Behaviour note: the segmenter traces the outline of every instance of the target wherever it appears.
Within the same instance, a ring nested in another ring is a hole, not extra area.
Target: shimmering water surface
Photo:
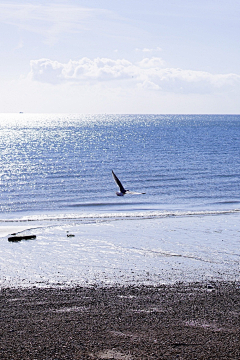
[[[229,268],[222,272],[223,276],[232,270],[235,278],[239,276],[240,157],[240,115],[124,115],[0,114],[1,190],[0,213],[2,248],[0,252],[1,277],[5,285],[7,277],[23,282],[19,267],[25,270],[26,283],[30,282],[27,271],[34,258],[35,247],[39,246],[37,253],[44,251],[46,259],[41,260],[43,265],[47,260],[47,249],[51,249],[53,262],[62,272],[62,278],[82,282],[81,272],[94,281],[90,274],[102,274],[104,264],[104,273],[111,273],[110,269],[120,269],[125,273],[134,268],[133,277],[127,276],[128,281],[140,276],[137,269],[145,270],[150,274],[153,265],[157,280],[161,282],[160,270],[168,263],[173,272],[164,277],[163,281],[172,276],[179,281],[179,270],[174,273],[176,256],[196,262],[196,274],[209,256],[211,261],[219,256],[218,268],[227,266],[219,252],[211,246],[216,234],[225,231],[223,240],[228,242],[224,251],[230,253]],[[13,226],[19,231],[35,228],[39,235],[36,243],[7,244],[6,237]],[[128,195],[118,198],[115,193],[118,189],[111,175],[112,168],[126,188],[138,192],[145,191],[146,195]],[[43,275],[39,264],[29,270],[33,275],[32,283],[43,277],[46,282],[53,276],[53,271],[47,271],[48,275]],[[201,247],[200,222],[204,233],[208,235],[203,256]],[[102,252],[102,244],[109,235],[111,252]],[[66,262],[67,257],[71,259],[79,276],[74,276]],[[66,225],[77,234],[74,238],[66,237]],[[91,243],[97,254],[94,261],[87,245]],[[138,238],[141,245],[138,257],[134,251]],[[183,267],[186,271],[181,274],[183,278],[192,266],[187,262]],[[58,234],[58,245],[56,254],[52,243],[56,240],[54,234]],[[174,241],[167,240],[172,230],[177,234]],[[72,259],[74,243],[77,250],[77,258]],[[89,225],[89,237],[82,229]],[[160,251],[161,255],[157,261],[153,254]],[[93,265],[102,270],[91,271]],[[94,232],[100,223],[105,225]],[[113,280],[119,277],[114,270]],[[220,226],[219,219],[225,226],[225,230]],[[204,266],[200,278],[204,278]],[[180,225],[177,229],[176,216]],[[60,253],[66,256],[64,262]],[[83,262],[82,253],[86,255]],[[81,258],[81,266],[77,260]],[[127,265],[125,260],[129,257]]]

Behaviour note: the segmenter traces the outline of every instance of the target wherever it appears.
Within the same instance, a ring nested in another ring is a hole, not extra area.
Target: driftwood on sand
[[[8,237],[8,241],[13,242],[18,242],[22,240],[31,240],[36,239],[36,235],[16,235],[12,234],[13,236]]]

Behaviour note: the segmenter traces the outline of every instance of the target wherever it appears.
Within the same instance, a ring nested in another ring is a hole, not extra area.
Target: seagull
[[[131,194],[144,194],[146,193],[132,192],[130,191],[125,189],[120,181],[113,171],[112,169],[112,174],[115,181],[118,186],[119,186],[120,192],[116,192],[116,195],[119,196],[123,196],[128,193]]]

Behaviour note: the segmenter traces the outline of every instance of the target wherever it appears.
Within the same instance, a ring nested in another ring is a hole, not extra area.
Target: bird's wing
[[[119,187],[121,192],[123,193],[126,192],[126,191],[118,178],[112,170],[112,174],[114,179],[116,183]]]
[[[137,192],[131,191],[127,191],[128,195],[129,194],[135,195],[146,194],[145,192]]]

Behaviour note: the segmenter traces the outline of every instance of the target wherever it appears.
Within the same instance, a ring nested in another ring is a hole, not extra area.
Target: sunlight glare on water
[[[215,279],[234,280],[239,279],[240,150],[240,116],[190,115],[120,115],[40,114],[0,114],[0,166],[1,170],[0,227],[0,286],[40,286],[84,284],[144,283],[148,284],[169,283],[180,281],[198,281]],[[115,193],[118,188],[112,176],[112,169],[119,177],[126,189],[147,194],[117,197]],[[16,232],[22,234],[36,234],[36,241],[8,242],[7,235]]]
[[[98,212],[105,203],[105,210],[111,211],[117,202],[125,211],[182,210],[226,210],[238,208],[239,201],[240,145],[240,118],[236,116],[224,116],[131,115],[27,114],[1,114],[0,120],[1,178],[1,209],[4,214],[20,211],[44,212],[49,211],[76,211],[92,204]],[[126,188],[138,192],[146,192],[145,197],[127,196],[117,200],[114,192],[118,190],[110,173],[113,169]]]

